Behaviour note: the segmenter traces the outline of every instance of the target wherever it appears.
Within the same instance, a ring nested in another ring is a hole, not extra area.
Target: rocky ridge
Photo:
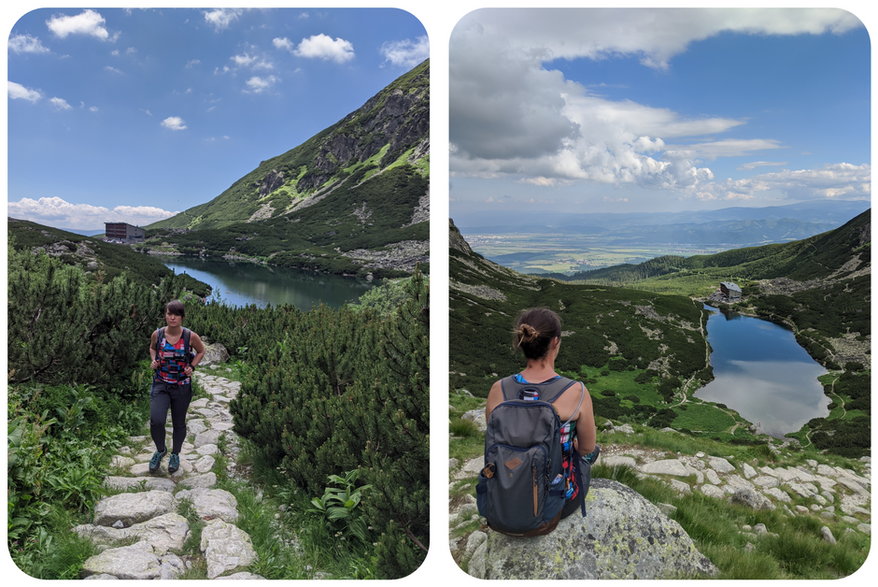
[[[171,475],[167,473],[167,458],[163,460],[160,473],[150,476],[147,466],[155,448],[149,436],[132,436],[112,459],[111,466],[117,473],[106,476],[105,483],[110,490],[120,492],[103,499],[96,504],[92,523],[75,526],[72,531],[91,540],[101,552],[85,561],[82,573],[86,579],[177,579],[203,559],[208,579],[263,579],[245,570],[257,557],[249,536],[235,525],[238,519],[237,501],[229,491],[216,488],[218,463],[225,462],[226,474],[231,478],[242,476],[235,465],[239,439],[232,430],[232,419],[228,406],[240,389],[240,383],[217,376],[196,372],[195,378],[208,395],[191,402],[187,418],[188,436],[181,453],[180,469]],[[184,554],[184,545],[192,539],[193,530],[189,522],[193,515],[204,522],[195,554]]]

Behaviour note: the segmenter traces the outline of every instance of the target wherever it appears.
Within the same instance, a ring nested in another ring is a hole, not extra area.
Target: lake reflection
[[[290,304],[305,311],[322,304],[336,308],[356,300],[371,287],[370,283],[356,279],[287,269],[273,268],[250,263],[232,263],[221,261],[174,257],[162,259],[166,266],[173,270],[175,274],[186,273],[192,277],[208,284],[214,289],[210,299],[231,306],[243,306],[252,304],[259,306]]]
[[[707,322],[708,341],[712,347],[711,360],[715,379],[694,394],[697,398],[724,404],[737,411],[747,420],[758,424],[762,432],[778,437],[797,430],[810,419],[827,415],[829,402],[817,377],[827,372],[822,366],[812,359],[796,341],[792,332],[778,325],[762,320],[732,313],[728,317],[710,307],[705,307],[713,312]]]

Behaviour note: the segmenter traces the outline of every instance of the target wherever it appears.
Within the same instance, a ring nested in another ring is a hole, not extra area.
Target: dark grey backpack
[[[560,440],[561,422],[552,404],[567,389],[577,382],[562,376],[540,384],[518,383],[513,376],[501,380],[504,399],[490,414],[485,439],[485,464],[480,474],[477,489],[477,503],[480,515],[484,516],[492,529],[509,535],[524,536],[544,534],[552,531],[559,521],[561,512],[569,494],[568,490],[569,472],[562,469],[563,449]]]

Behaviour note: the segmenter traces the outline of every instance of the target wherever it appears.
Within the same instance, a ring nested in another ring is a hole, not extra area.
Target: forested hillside
[[[243,383],[241,393],[231,406],[236,430],[269,465],[283,472],[288,481],[314,497],[323,493],[329,475],[354,474],[359,481],[372,487],[361,503],[367,528],[364,543],[376,556],[377,576],[389,578],[407,575],[420,565],[429,544],[429,387],[429,315],[428,290],[425,278],[417,271],[407,284],[401,301],[383,309],[370,307],[333,309],[322,307],[305,313],[288,306],[259,309],[252,307],[239,309],[210,305],[195,308],[189,323],[194,329],[220,341],[252,367]]]
[[[154,284],[165,278],[170,278],[174,273],[160,261],[124,245],[103,242],[100,238],[84,236],[28,221],[8,218],[7,231],[10,243],[16,250],[42,252],[61,261],[65,264],[76,266],[101,279],[111,279],[127,272],[129,278],[143,285]],[[176,278],[182,286],[202,297],[207,297],[210,292],[210,287],[184,274]]]

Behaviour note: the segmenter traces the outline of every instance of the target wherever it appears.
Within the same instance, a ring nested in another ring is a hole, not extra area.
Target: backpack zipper
[[[533,497],[533,514],[535,518],[538,514],[538,490],[537,475],[536,466],[532,464],[532,475]]]

